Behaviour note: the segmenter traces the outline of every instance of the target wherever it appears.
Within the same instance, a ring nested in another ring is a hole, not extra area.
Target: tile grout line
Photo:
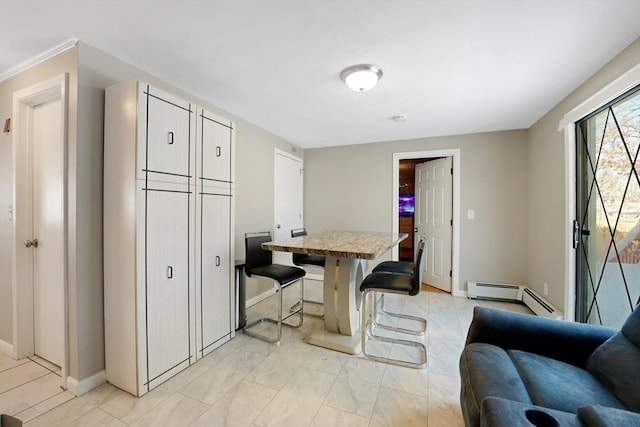
[[[3,373],[15,368],[23,365],[29,362],[31,360],[27,358],[23,359],[20,359],[25,361],[23,362],[18,364],[2,370],[0,370],[0,373]],[[16,360],[14,359],[12,358],[12,360]]]
[[[8,389],[1,392],[0,391],[0,396],[3,394],[16,389],[24,385],[28,384],[52,373],[53,372],[47,372],[35,378],[33,378],[26,382],[18,385],[14,387]]]
[[[66,392],[65,390],[61,390],[61,391],[54,394],[32,405],[25,409],[24,409],[14,415],[17,417],[24,412],[34,408],[38,405],[39,405],[57,396]]]
[[[45,365],[40,363],[36,360],[32,359],[30,355],[27,359],[40,366],[48,370],[59,377],[61,377],[61,374],[58,374],[57,371],[52,370],[52,369]],[[44,358],[43,360],[45,360]],[[51,363],[50,361],[49,363]]]

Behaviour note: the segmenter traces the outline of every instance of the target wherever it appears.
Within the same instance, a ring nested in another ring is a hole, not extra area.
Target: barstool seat
[[[270,232],[261,232],[257,233],[245,233],[245,240],[246,257],[245,266],[245,272],[248,277],[261,277],[274,280],[277,286],[278,304],[277,318],[263,317],[245,326],[242,331],[250,336],[278,345],[282,335],[282,324],[298,328],[303,325],[303,287],[300,283],[300,297],[298,301],[298,308],[289,312],[286,316],[283,316],[282,307],[282,293],[285,288],[303,278],[306,273],[302,268],[272,263],[272,251],[262,249],[261,245],[272,240]],[[277,334],[273,337],[251,331],[250,328],[265,322],[277,324]],[[299,322],[292,325],[284,322],[287,318],[299,313]]]
[[[270,265],[251,268],[251,275],[265,277],[278,281],[281,285],[285,285],[295,281],[301,278],[305,275],[304,270],[295,267],[277,264],[272,264]]]
[[[426,347],[423,343],[411,340],[385,337],[376,334],[375,329],[379,328],[414,335],[424,335],[427,325],[426,319],[420,317],[399,313],[384,311],[384,293],[391,293],[409,296],[419,295],[422,278],[422,262],[425,242],[420,240],[416,261],[412,275],[399,274],[386,272],[378,272],[369,274],[361,283],[360,289],[363,293],[362,302],[361,348],[364,355],[370,359],[412,368],[424,368],[427,364],[427,354]],[[368,340],[380,341],[417,348],[420,353],[420,360],[416,362],[408,361],[373,355],[367,351],[366,344]],[[416,330],[386,325],[378,322],[379,313],[377,308],[378,304],[376,300],[377,293],[381,293],[380,300],[381,312],[392,317],[414,321],[420,323],[420,328]],[[373,297],[373,307],[369,309],[369,296]]]
[[[372,271],[374,273],[388,273],[410,275],[414,275],[415,264],[414,262],[404,261],[385,261],[378,264]]]

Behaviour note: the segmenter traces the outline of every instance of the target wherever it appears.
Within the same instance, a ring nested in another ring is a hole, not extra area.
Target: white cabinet
[[[234,228],[233,217],[233,184],[232,180],[234,159],[233,146],[233,123],[204,110],[199,109],[197,123],[197,160],[196,215],[197,228],[196,247],[196,331],[197,358],[202,357],[217,347],[235,325],[232,313],[234,313],[232,291],[228,285],[234,278],[234,260],[232,256],[232,235],[230,231]]]
[[[105,99],[104,200],[105,356],[107,381],[135,395],[142,395],[205,355],[234,336],[233,305],[233,171],[234,130],[232,122],[209,114],[192,104],[141,82],[126,82],[107,89]]]

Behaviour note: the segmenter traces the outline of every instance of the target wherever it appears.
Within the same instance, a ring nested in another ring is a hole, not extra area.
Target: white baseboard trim
[[[324,276],[323,274],[307,273],[303,278],[303,280],[309,280],[320,281],[324,281]]]
[[[14,357],[14,349],[13,345],[5,341],[1,340],[0,341],[0,352],[4,353],[9,356]]]
[[[275,294],[277,292],[277,288],[275,284],[274,284],[272,288],[266,291],[251,298],[246,300],[246,307],[248,308]]]
[[[452,294],[452,296],[456,297],[467,298],[468,296],[468,295],[467,291],[457,290],[455,290]]]
[[[89,391],[106,382],[106,372],[102,370],[91,376],[86,378],[79,381],[71,377],[67,377],[66,384],[67,390],[77,396],[81,396]]]

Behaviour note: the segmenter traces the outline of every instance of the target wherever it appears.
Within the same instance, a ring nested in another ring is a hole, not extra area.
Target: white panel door
[[[205,110],[200,110],[198,117],[199,128],[198,145],[199,154],[198,177],[203,182],[198,182],[199,185],[212,186],[231,182],[231,163],[232,159],[231,152],[231,141],[232,135],[231,122],[218,118]]]
[[[196,285],[199,298],[197,310],[201,315],[197,316],[199,320],[198,343],[198,357],[202,357],[217,346],[217,341],[231,333],[230,292],[231,281],[230,236],[230,224],[231,196],[225,194],[217,189],[204,187],[198,194],[198,249],[196,255]]]
[[[302,159],[276,149],[274,159],[274,215],[275,223],[273,236],[275,240],[281,240],[290,238],[292,229],[303,227],[303,161]],[[290,253],[274,252],[274,262],[292,265],[292,258]]]
[[[35,354],[59,366],[63,366],[64,356],[64,263],[64,154],[62,136],[62,100],[58,100],[37,106],[33,110],[33,238],[37,239],[37,247],[32,247],[34,264],[34,334]]]
[[[141,98],[141,116],[140,123],[144,130],[140,143],[139,158],[139,171],[138,178],[145,178],[169,182],[187,182],[188,177],[193,177],[192,162],[192,157],[195,151],[193,144],[195,136],[194,120],[195,116],[194,106],[186,101],[182,101],[151,87],[151,93],[142,93]],[[146,170],[148,175],[143,174]]]
[[[147,369],[149,382],[181,364],[189,363],[191,346],[189,314],[190,270],[190,241],[189,214],[190,196],[187,186],[172,184],[155,183],[144,195],[146,208],[145,253],[143,254],[146,266],[145,271],[146,318],[147,354],[148,364]]]
[[[417,240],[424,237],[427,243],[424,264],[424,271],[423,282],[451,293],[452,225],[452,157],[447,157],[416,165],[415,179],[416,203],[416,226],[418,230]]]

